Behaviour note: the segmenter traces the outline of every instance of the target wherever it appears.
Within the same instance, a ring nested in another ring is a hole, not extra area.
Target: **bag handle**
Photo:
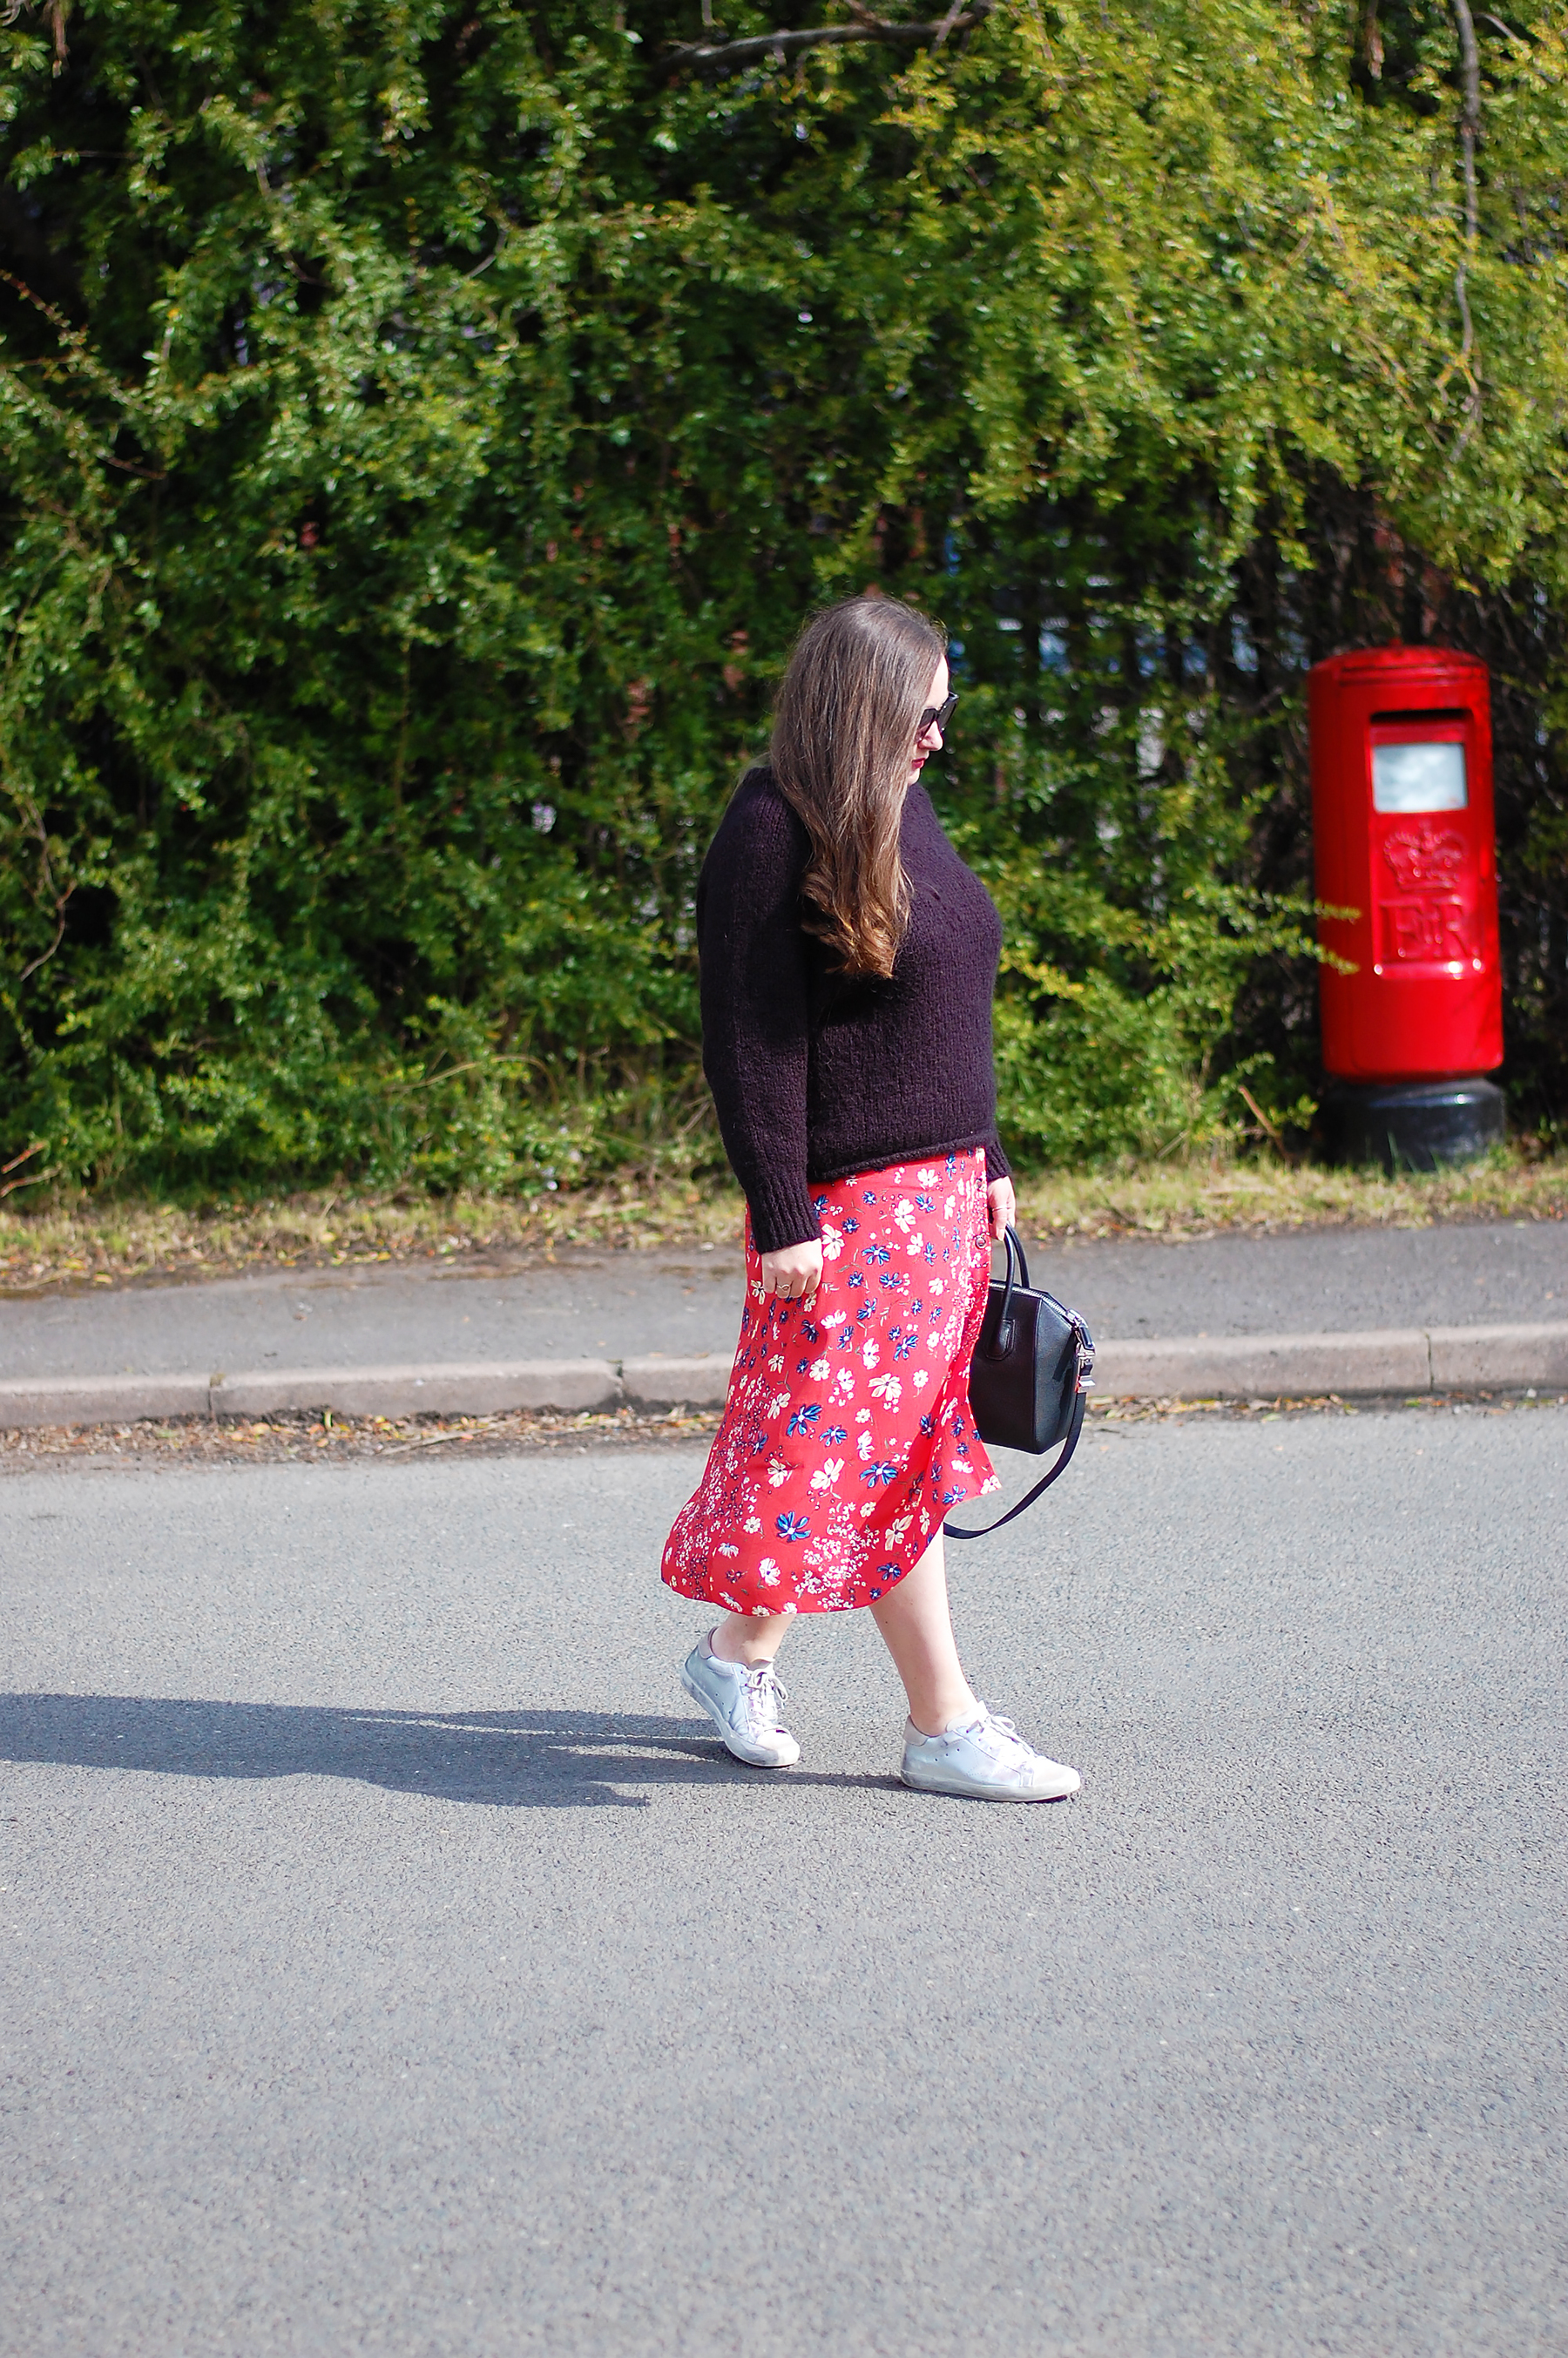
[[[1081,1389],[1076,1391],[1070,1428],[1061,1455],[1049,1472],[1031,1488],[1024,1498],[990,1525],[979,1528],[962,1529],[949,1524],[945,1527],[946,1537],[961,1540],[970,1540],[990,1535],[1021,1515],[1039,1498],[1065,1471],[1076,1450],[1083,1427],[1087,1403],[1087,1391]]]
[[[1022,1239],[1014,1227],[1010,1224],[1005,1228],[1006,1275],[1003,1298],[993,1347],[987,1357],[1004,1357],[1011,1345],[1011,1309],[1016,1283],[1028,1291],[1030,1284],[1029,1272]]]

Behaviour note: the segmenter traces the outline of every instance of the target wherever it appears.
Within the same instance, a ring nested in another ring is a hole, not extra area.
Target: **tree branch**
[[[1380,81],[1385,54],[1384,46],[1378,20],[1379,0],[1364,0],[1357,27],[1357,42],[1365,70],[1370,80]]]
[[[877,18],[857,8],[857,24],[788,30],[727,41],[671,44],[665,54],[675,67],[718,68],[728,71],[772,57],[784,59],[814,47],[871,41],[900,46],[942,45],[953,33],[967,31],[991,13],[997,0],[970,0],[967,7],[960,3],[941,18],[927,22],[898,22]]]
[[[1467,269],[1477,244],[1479,229],[1476,149],[1480,128],[1480,63],[1473,17],[1468,0],[1450,0],[1459,39],[1463,97],[1459,126],[1465,196],[1464,246],[1455,276],[1455,298],[1462,323],[1461,357],[1468,363],[1476,341],[1467,289]],[[1480,379],[1471,368],[1471,388],[1465,403],[1466,422],[1457,448],[1462,450],[1480,421]]]
[[[1460,122],[1460,133],[1465,197],[1465,237],[1467,246],[1473,247],[1478,234],[1478,208],[1476,157],[1480,127],[1480,63],[1473,17],[1467,0],[1450,0],[1460,38],[1463,103]]]
[[[69,50],[66,34],[66,25],[71,0],[42,0],[43,19],[51,35],[54,52],[53,76],[59,79],[68,60]],[[39,5],[39,0],[5,0],[0,11],[0,22],[8,27],[18,21],[25,7],[30,10]]]
[[[9,1179],[8,1175],[33,1156],[47,1151],[47,1141],[38,1141],[23,1150],[0,1167],[0,1179],[8,1179],[8,1184],[0,1186],[0,1199],[19,1189],[38,1183],[55,1174],[51,1168],[17,1179]]]

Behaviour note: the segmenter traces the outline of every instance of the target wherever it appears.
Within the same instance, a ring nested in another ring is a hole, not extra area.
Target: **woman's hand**
[[[761,1277],[763,1294],[774,1294],[783,1300],[799,1300],[806,1308],[811,1305],[822,1278],[823,1256],[820,1241],[810,1240],[761,1255]]]
[[[1008,1226],[1015,1224],[1016,1209],[1013,1186],[1010,1179],[1003,1178],[988,1184],[989,1233],[993,1240],[1001,1241]]]

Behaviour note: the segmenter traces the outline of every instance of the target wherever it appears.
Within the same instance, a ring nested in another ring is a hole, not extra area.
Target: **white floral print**
[[[951,1507],[996,1483],[968,1412],[968,1369],[984,1308],[989,1274],[984,1154],[869,1174],[820,1188],[814,1198],[824,1245],[824,1278],[812,1308],[761,1293],[759,1261],[748,1229],[748,1290],[725,1411],[699,1488],[678,1515],[665,1552],[664,1578],[677,1592],[741,1612],[837,1610],[873,1602],[910,1569]]]

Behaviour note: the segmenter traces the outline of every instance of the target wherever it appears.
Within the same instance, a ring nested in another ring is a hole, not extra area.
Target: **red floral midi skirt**
[[[915,1160],[814,1190],[824,1252],[823,1280],[810,1309],[762,1293],[760,1260],[747,1220],[745,1308],[723,1413],[699,1487],[676,1518],[663,1555],[662,1579],[676,1592],[741,1614],[832,1611],[872,1604],[914,1566],[954,1505],[999,1485],[973,1427],[967,1376],[986,1306],[989,1268],[985,1152]]]

